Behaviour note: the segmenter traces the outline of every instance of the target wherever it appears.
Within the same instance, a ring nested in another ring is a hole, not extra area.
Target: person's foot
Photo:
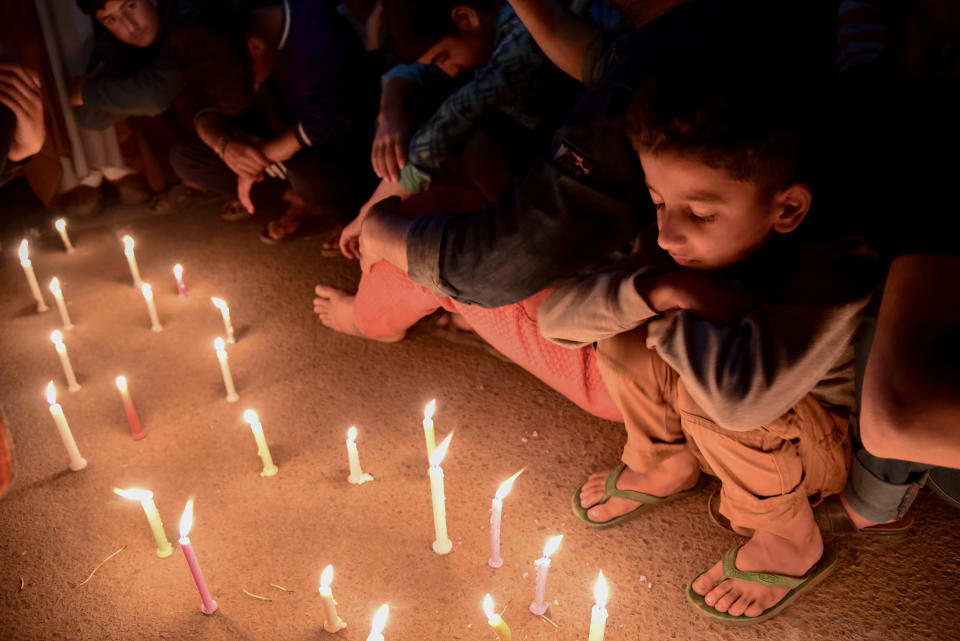
[[[739,550],[735,565],[737,569],[750,572],[762,572],[796,577],[800,577],[807,573],[823,555],[823,542],[809,505],[805,502],[801,511],[782,531],[790,532],[789,538],[763,531],[757,530],[749,541]],[[718,611],[734,616],[758,616],[784,598],[789,590],[735,579],[719,580],[722,575],[722,563],[718,562],[708,571],[693,581],[692,588],[696,593],[704,596],[705,603]]]
[[[451,328],[458,331],[465,332],[474,332],[473,328],[463,315],[452,312],[444,312],[436,321],[435,326],[442,329]]]
[[[127,175],[111,183],[118,193],[121,203],[125,205],[136,205],[145,203],[152,198],[153,194],[144,176],[138,173]]]
[[[245,220],[250,218],[252,215],[239,200],[234,200],[225,204],[220,216],[222,221],[229,222],[236,222]]]
[[[653,470],[642,474],[625,466],[616,484],[617,489],[633,490],[659,497],[664,497],[693,488],[699,479],[700,470],[698,462],[689,451],[684,451],[666,460]],[[632,511],[638,507],[639,503],[620,497],[611,497],[605,504],[597,505],[604,497],[605,483],[610,470],[606,470],[591,475],[582,487],[580,494],[581,507],[588,508],[587,515],[594,522],[602,523]]]
[[[172,187],[165,192],[156,195],[151,201],[148,207],[151,213],[157,215],[167,215],[173,213],[176,209],[188,206],[200,193],[185,184],[179,184]]]
[[[321,245],[321,254],[326,257],[335,257],[341,255],[339,244],[340,237],[343,230],[343,225],[337,225],[327,233]]]
[[[353,309],[356,296],[345,291],[332,287],[318,284],[314,289],[317,296],[314,300],[314,311],[326,327],[345,334],[357,336],[364,336],[356,326],[353,315]],[[403,339],[406,333],[400,333],[399,335],[375,339],[383,342],[395,342]]]
[[[847,500],[845,492],[840,492],[839,496],[842,504],[850,520],[856,528],[860,530],[880,524],[869,520],[863,517],[854,511]]]

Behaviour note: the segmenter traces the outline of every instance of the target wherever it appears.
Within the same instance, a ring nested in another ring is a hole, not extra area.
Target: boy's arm
[[[401,170],[406,164],[407,153],[412,127],[408,111],[411,98],[416,92],[418,87],[416,82],[402,76],[390,77],[385,76],[381,91],[379,112],[377,118],[377,127],[371,150],[371,162],[377,177],[394,182],[399,180]]]
[[[583,61],[588,49],[603,34],[597,27],[573,14],[557,0],[509,0],[512,7],[546,56],[559,68],[577,80],[582,80]]]

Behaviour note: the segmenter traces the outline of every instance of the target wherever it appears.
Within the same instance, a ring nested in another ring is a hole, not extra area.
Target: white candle
[[[188,293],[183,278],[183,266],[180,264],[175,264],[173,268],[173,272],[176,282],[179,297],[187,297]]]
[[[122,236],[122,240],[124,247],[124,253],[126,257],[133,280],[134,287],[140,288],[143,283],[134,253],[134,239],[128,235]]]
[[[224,341],[221,337],[217,337],[214,342],[214,345],[219,362],[227,394],[227,401],[232,403],[237,401],[239,397],[236,390],[228,362],[228,356],[225,347]]]
[[[153,494],[150,490],[130,489],[114,489],[115,494],[125,498],[139,501],[146,516],[157,546],[157,556],[161,558],[166,558],[172,555],[173,549],[171,544],[166,536],[160,516],[153,499]]]
[[[332,590],[330,586],[333,576],[333,565],[329,565],[322,571],[319,589],[319,593],[322,599],[324,614],[324,630],[330,633],[335,633],[348,626],[339,616],[337,612],[337,603],[332,594]]]
[[[84,469],[87,465],[87,461],[82,457],[80,453],[61,407],[57,402],[55,385],[51,380],[46,389],[47,401],[50,406],[50,412],[53,417],[63,443],[70,459],[69,467],[73,471],[78,471]]]
[[[384,641],[384,637],[382,633],[385,627],[389,612],[389,606],[385,603],[376,611],[367,641]]]
[[[73,326],[67,310],[58,278],[54,277],[49,284],[49,288],[55,299],[62,322],[62,326],[64,330],[71,330]]]
[[[274,463],[263,432],[262,425],[259,420],[257,413],[250,408],[244,412],[243,417],[246,422],[248,422],[253,432],[258,448],[258,452],[263,464],[263,469],[260,476],[266,477],[273,476],[278,473],[278,468]]]
[[[434,425],[432,418],[436,407],[436,399],[432,399],[425,407],[424,414],[424,418],[422,423],[424,432],[428,457],[433,453],[436,448]]]
[[[433,550],[438,554],[448,554],[452,549],[452,541],[448,538],[445,510],[444,476],[441,464],[448,450],[453,434],[452,431],[430,455],[430,464],[429,473],[435,530],[435,540],[433,544]]]
[[[594,590],[595,604],[592,609],[591,621],[588,641],[603,641],[605,630],[605,626],[608,615],[606,608],[608,597],[608,586],[601,570]]]
[[[164,330],[159,320],[152,293],[152,287],[147,283],[143,283],[141,286],[141,291],[147,306],[149,315],[151,322],[151,328],[155,333]]]
[[[500,532],[501,528],[503,499],[507,496],[511,489],[515,480],[524,470],[520,470],[500,485],[492,502],[491,523],[491,556],[487,563],[494,568],[499,568],[504,564],[500,554]]]
[[[71,242],[66,230],[66,223],[65,219],[61,218],[55,221],[55,227],[59,234],[65,247],[66,253],[73,253],[75,249]]]
[[[360,464],[356,442],[357,432],[356,427],[349,427],[346,443],[350,473],[348,479],[348,483],[359,485],[375,479],[371,475],[363,472]]]
[[[227,342],[232,344],[236,342],[230,316],[229,308],[225,300],[211,296],[211,300],[216,307],[220,310],[224,324],[225,329],[227,336]]]
[[[545,595],[545,591],[547,579],[551,562],[550,558],[556,551],[559,547],[563,537],[561,535],[550,538],[545,546],[542,558],[535,561],[536,573],[536,588],[535,599],[530,606],[530,611],[537,615],[542,615],[549,609],[549,604],[546,600]]]
[[[21,264],[27,279],[29,287],[36,302],[38,312],[46,312],[48,308],[43,299],[31,261],[29,258],[29,249],[27,240],[23,239],[20,244],[19,249],[19,255]]]
[[[72,393],[81,389],[74,372],[70,359],[63,341],[63,336],[61,330],[54,330],[51,334],[50,338],[55,345],[68,384],[68,388]]]

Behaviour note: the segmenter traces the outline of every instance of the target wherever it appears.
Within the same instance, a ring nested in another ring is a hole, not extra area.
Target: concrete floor
[[[339,638],[363,641],[377,606],[391,604],[386,640],[492,640],[480,608],[482,596],[490,591],[518,640],[586,640],[594,579],[601,568],[611,583],[607,641],[731,639],[958,640],[959,514],[925,491],[916,502],[917,526],[903,538],[854,537],[836,541],[840,564],[829,579],[778,617],[762,625],[731,627],[696,614],[683,593],[689,579],[710,566],[738,538],[711,525],[705,508],[708,491],[650,511],[648,516],[604,532],[583,528],[570,512],[570,496],[589,472],[615,462],[625,437],[621,426],[590,417],[522,371],[477,349],[446,343],[427,331],[390,346],[335,334],[320,325],[311,310],[312,286],[319,281],[352,288],[359,277],[357,265],[340,258],[319,258],[317,237],[267,248],[256,237],[259,223],[222,224],[209,201],[168,217],[150,217],[142,208],[114,208],[89,221],[70,221],[77,252],[67,256],[44,219],[32,256],[42,284],[59,275],[76,327],[65,338],[83,389],[68,393],[49,335],[59,325],[55,309],[37,315],[15,254],[20,231],[7,223],[0,262],[0,401],[15,442],[16,479],[0,505],[0,640],[162,639],[326,639],[317,588],[320,571],[329,562],[336,568],[333,589],[348,627]],[[196,499],[196,520],[191,538],[220,611],[206,618],[181,551],[160,560],[139,506],[113,496],[112,487],[150,488],[174,543],[180,513],[188,496]],[[442,558],[431,551],[433,528],[420,417],[423,405],[438,397],[437,432],[458,428],[446,462],[447,511],[454,552]],[[240,341],[229,350],[241,402],[227,404],[211,342],[223,329],[211,295],[228,299]],[[487,567],[489,502],[500,482],[522,466],[529,467],[505,502],[502,569]],[[89,468],[72,474],[43,396],[50,378],[57,383],[62,404]],[[534,592],[533,565],[548,536],[566,535],[551,569],[549,622],[527,611]],[[132,287],[118,236],[133,233],[140,267],[156,294],[163,333],[151,333],[143,299]],[[280,475],[262,479],[253,438],[240,416],[247,407],[258,410]],[[377,481],[358,487],[348,485],[344,440],[349,425],[360,428],[360,460]],[[125,373],[149,437],[133,442],[112,380]],[[170,271],[175,262],[184,263],[190,298],[178,299]],[[85,585],[79,585],[104,558],[123,546]]]

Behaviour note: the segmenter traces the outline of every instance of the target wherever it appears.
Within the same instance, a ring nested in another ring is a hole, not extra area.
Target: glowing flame
[[[131,236],[125,234],[122,238],[125,253],[132,253],[135,245],[134,240]]]
[[[547,558],[551,557],[558,549],[562,541],[563,535],[558,535],[548,540],[546,544],[543,553],[543,557]]]
[[[602,572],[600,570],[594,589],[595,604],[600,608],[605,608],[607,603],[609,594],[608,589],[608,585]]]
[[[327,565],[322,572],[320,580],[320,591],[329,590],[332,582],[333,576],[333,565]]]
[[[152,289],[151,285],[147,283],[143,283],[141,286],[142,295],[143,295],[145,299],[152,299],[153,295],[152,293]]]
[[[223,338],[217,337],[214,342],[214,346],[217,352],[221,352],[225,351],[225,342]]]
[[[66,227],[66,223],[65,219],[61,218],[55,221],[55,228],[60,232],[64,232]]]
[[[494,612],[494,606],[493,599],[489,593],[484,596],[482,607],[485,614],[488,620],[489,621],[493,622],[498,615]]]
[[[179,524],[179,530],[180,538],[187,538],[192,527],[193,521],[193,508],[194,502],[192,497],[187,502]]]
[[[246,409],[243,414],[243,419],[247,422],[252,425],[259,422],[259,418],[257,413],[251,409]]]
[[[59,278],[55,277],[51,279],[49,286],[50,291],[56,296],[61,296],[62,294]]]
[[[228,306],[225,300],[220,298],[215,297],[211,297],[211,302],[222,312],[220,313],[228,312]]]
[[[436,448],[433,453],[429,457],[430,466],[440,466],[447,453],[453,435],[452,431]]]
[[[183,268],[181,264],[176,264],[173,268],[173,272],[177,280],[181,280],[183,273]]]
[[[357,437],[357,429],[354,425],[348,429],[347,438],[348,442],[354,442]]]
[[[28,241],[24,238],[19,245],[19,256],[20,260],[23,265],[30,265],[29,254]]]
[[[127,391],[127,379],[123,376],[118,376],[115,380],[115,384],[119,391],[123,392]]]
[[[46,388],[46,395],[47,401],[51,406],[56,404],[57,399],[57,395],[56,388],[53,381],[51,380]]]
[[[436,399],[432,399],[425,407],[424,414],[424,420],[427,421],[432,420],[436,407]]]
[[[508,495],[512,488],[515,481],[521,473],[522,474],[525,468],[519,471],[501,484],[496,492],[496,499],[503,500]]]
[[[388,604],[384,604],[379,608],[375,614],[371,628],[370,636],[378,635],[382,634],[386,624],[389,612],[389,608]]]
[[[63,336],[61,330],[54,330],[50,336],[51,340],[55,345],[59,347],[63,344]]]
[[[132,489],[114,489],[114,493],[124,498],[141,501],[149,500],[153,498],[153,494],[150,490]]]

